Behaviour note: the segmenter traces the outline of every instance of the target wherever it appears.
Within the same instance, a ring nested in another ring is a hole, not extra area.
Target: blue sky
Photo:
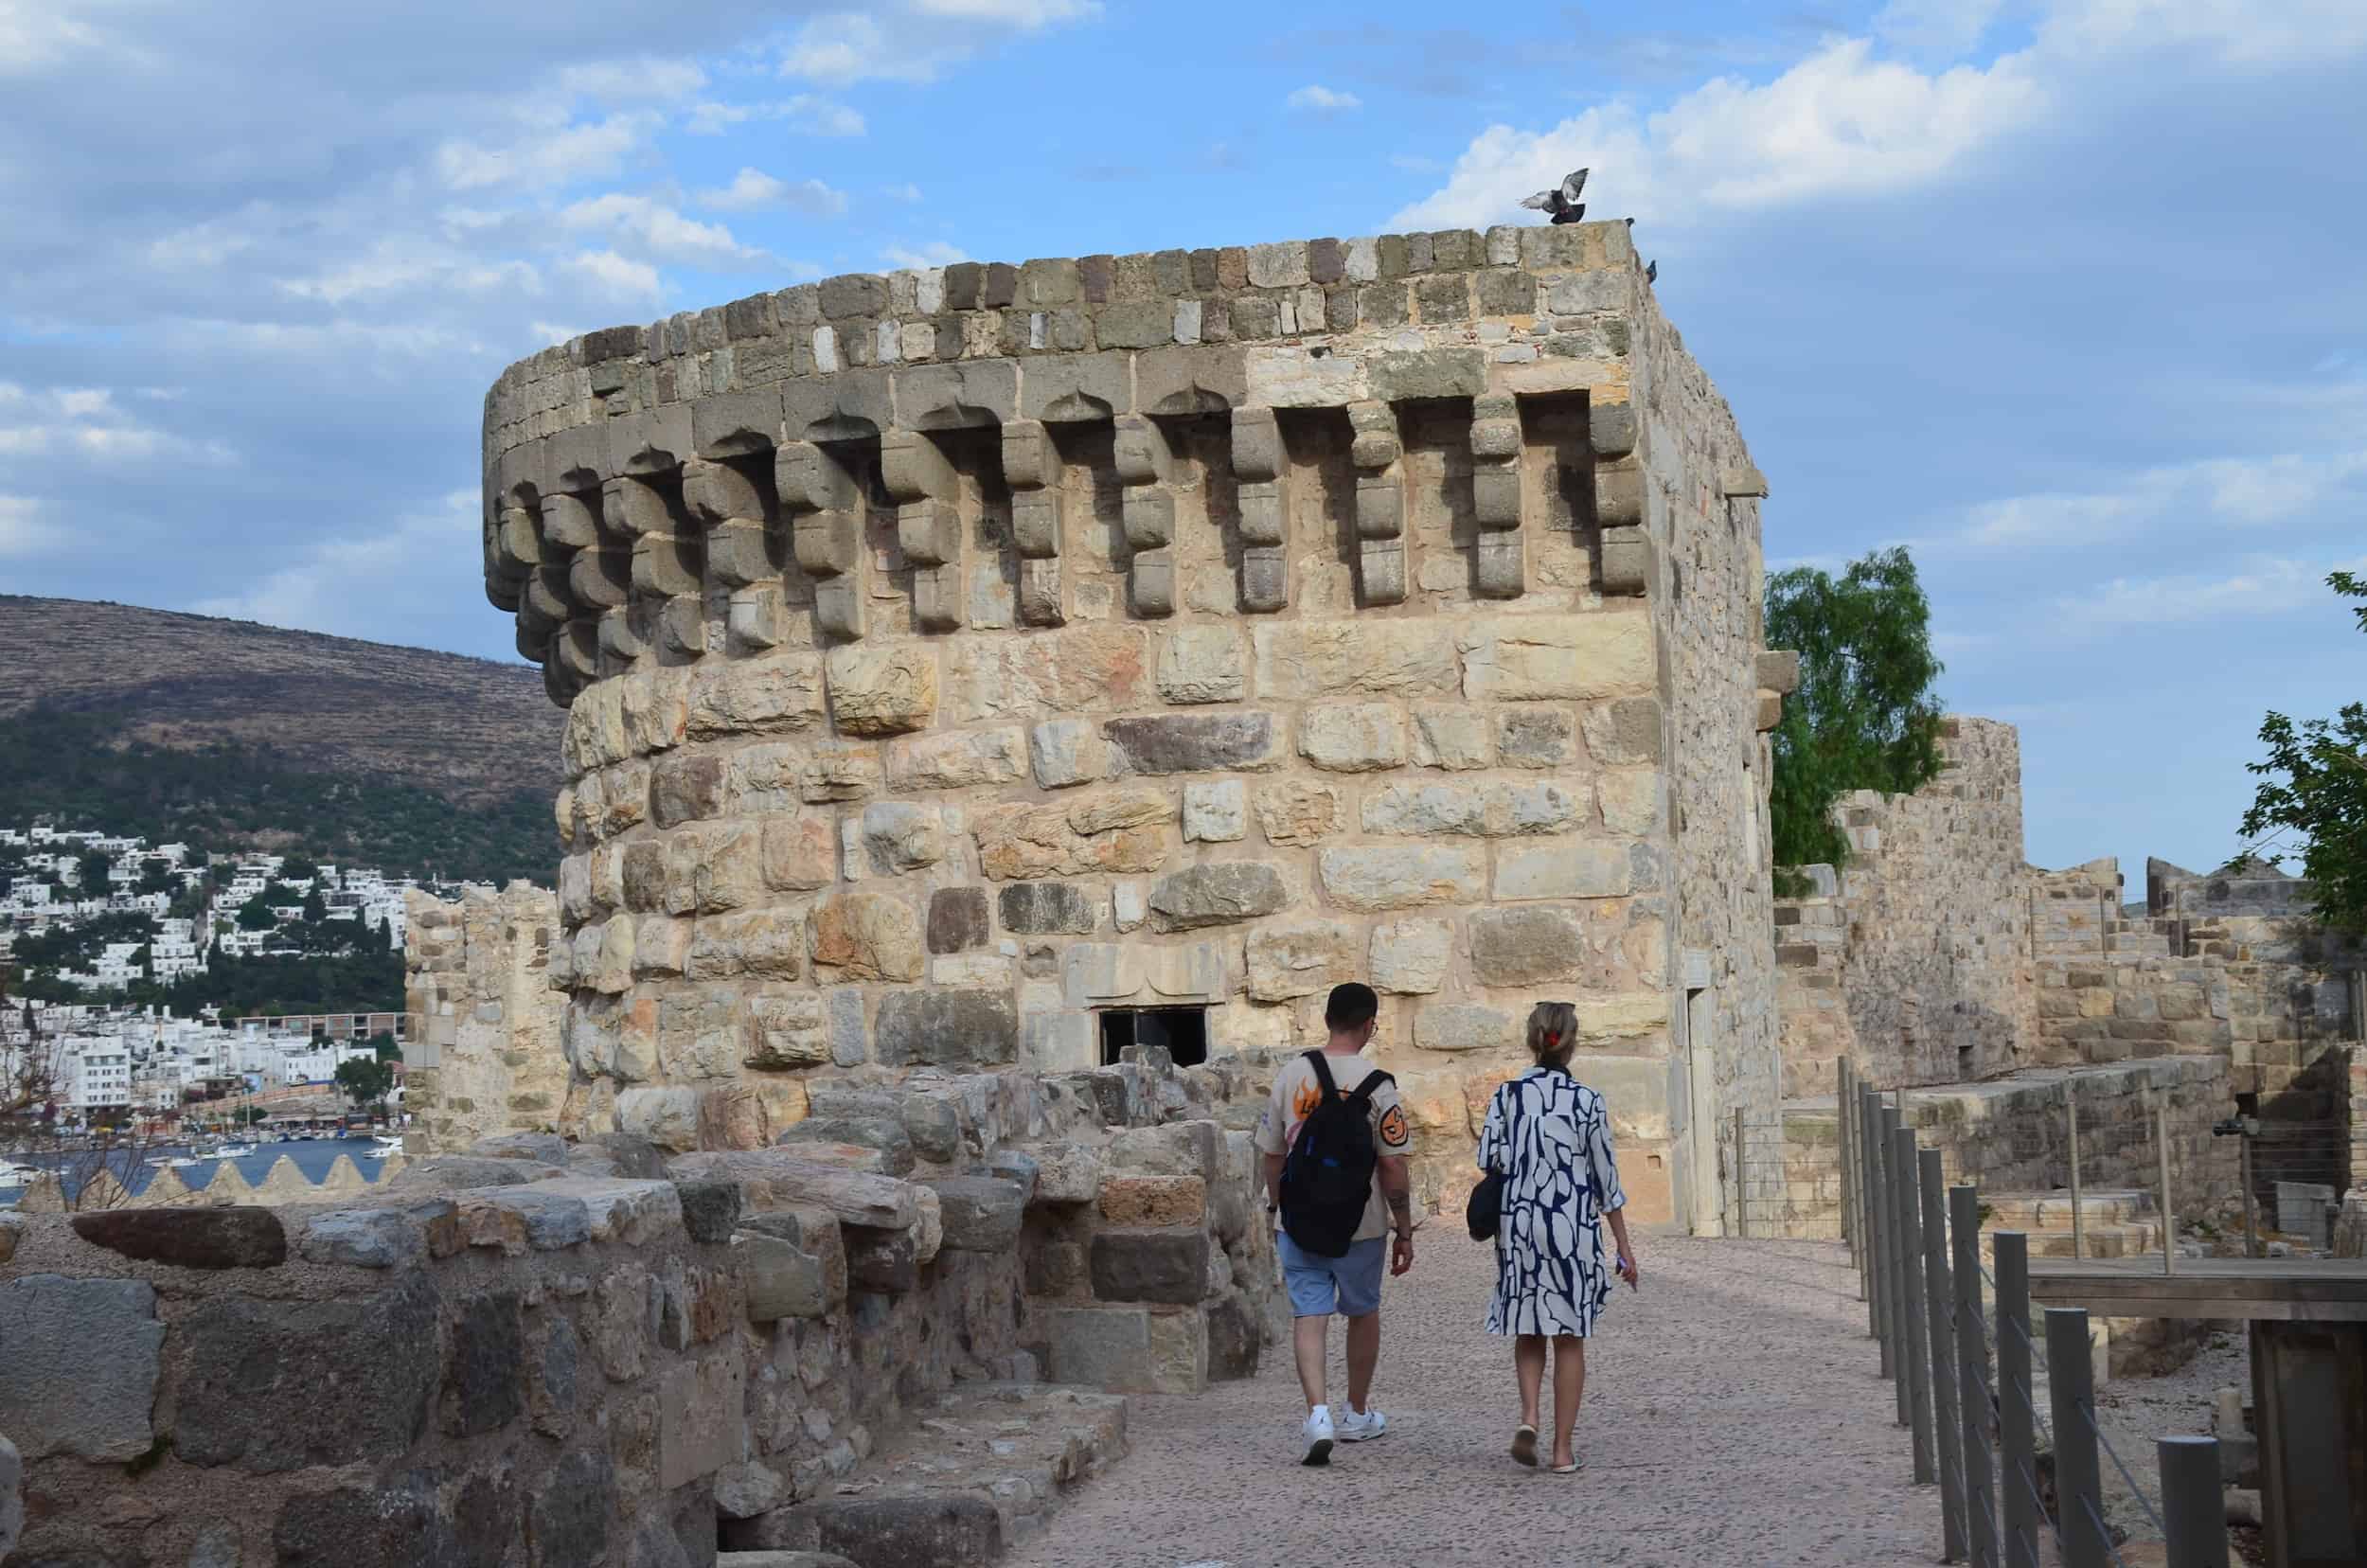
[[[312,0],[0,0],[0,590],[118,599],[509,658],[510,629],[477,586],[475,431],[484,389],[504,365],[556,338],[840,271],[1514,222],[1517,197],[1584,163],[1595,216],[1633,216],[1664,306],[1730,400],[1771,484],[1770,563],[1838,563],[1877,544],[1912,543],[1933,596],[1949,704],[2022,727],[2030,858],[2050,866],[2116,852],[2134,882],[2148,852],[2200,865],[2233,850],[2262,710],[2318,715],[2367,693],[2367,646],[2322,579],[2367,560],[2367,9],[2353,0],[1914,0],[1789,10],[1732,4],[1468,8],[1447,28],[1435,5],[1144,6],[1086,0],[906,0],[867,9],[583,0],[554,25],[545,7],[423,0],[400,8],[321,7]]]

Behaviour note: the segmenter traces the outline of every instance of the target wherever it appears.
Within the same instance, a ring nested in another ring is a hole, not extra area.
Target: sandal
[[[1560,1475],[1570,1475],[1581,1472],[1586,1468],[1582,1455],[1574,1454],[1573,1462],[1565,1466],[1554,1466],[1550,1468],[1550,1473]]]
[[[1516,1428],[1510,1450],[1511,1457],[1520,1465],[1535,1469],[1538,1463],[1537,1452],[1537,1433],[1534,1427],[1524,1424]]]

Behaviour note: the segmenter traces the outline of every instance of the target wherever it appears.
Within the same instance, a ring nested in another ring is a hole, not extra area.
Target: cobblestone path
[[[1039,1536],[1021,1543],[1006,1561],[1018,1568],[1311,1568],[1371,1562],[1379,1568],[1430,1568],[1430,1564],[1823,1565],[1931,1564],[1940,1553],[1937,1489],[1911,1487],[1907,1434],[1893,1425],[1893,1392],[1880,1379],[1845,1251],[1830,1243],[1643,1238],[1643,1292],[1618,1291],[1593,1341],[1577,1441],[1588,1469],[1571,1478],[1514,1467],[1505,1452],[1518,1410],[1507,1344],[1482,1331],[1493,1262],[1449,1220],[1423,1229],[1416,1270],[1384,1287],[1382,1357],[1374,1399],[1392,1423],[1384,1439],[1339,1448],[1326,1470],[1296,1464],[1301,1406],[1287,1344],[1269,1348],[1257,1379],[1215,1386],[1205,1397],[1136,1399],[1130,1457],[1085,1487]],[[1345,1404],[1336,1324],[1330,1388],[1336,1408]]]

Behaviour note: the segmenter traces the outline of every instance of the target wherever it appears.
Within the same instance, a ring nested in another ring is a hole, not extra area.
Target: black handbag
[[[1486,1173],[1473,1189],[1467,1203],[1467,1228],[1474,1240],[1488,1240],[1498,1236],[1505,1178],[1502,1173]]]

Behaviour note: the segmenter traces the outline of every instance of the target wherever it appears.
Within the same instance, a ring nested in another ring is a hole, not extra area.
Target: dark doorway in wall
[[[1100,1012],[1101,1060],[1106,1066],[1119,1063],[1127,1047],[1135,1045],[1157,1046],[1166,1049],[1176,1066],[1201,1065],[1207,1060],[1206,1011],[1201,1006],[1137,1009],[1111,1009]]]

